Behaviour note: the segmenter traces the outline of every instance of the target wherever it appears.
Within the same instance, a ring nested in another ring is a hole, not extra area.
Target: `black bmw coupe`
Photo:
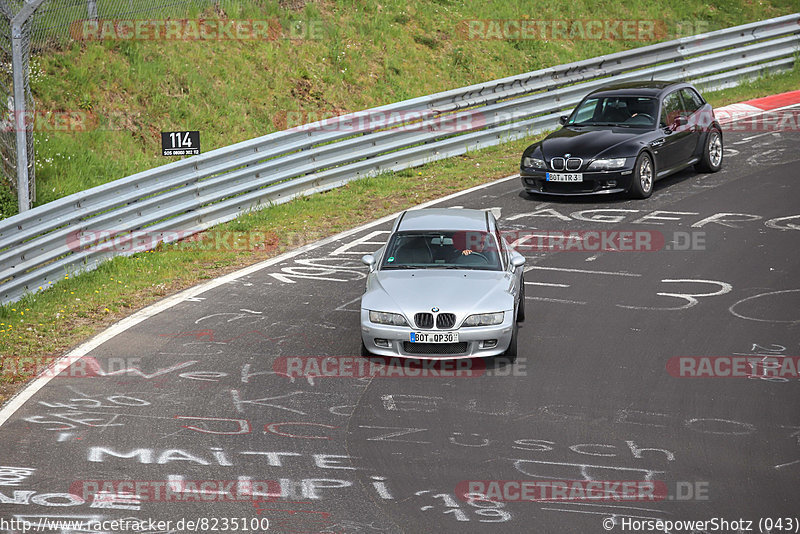
[[[712,108],[691,84],[660,81],[640,81],[607,86],[589,93],[568,117],[560,117],[563,127],[525,150],[521,162],[521,180],[525,191],[534,194],[567,195],[603,194],[626,192],[634,198],[645,198],[652,195],[654,181],[693,165],[698,172],[716,172],[722,167],[723,141],[721,128],[714,117]]]

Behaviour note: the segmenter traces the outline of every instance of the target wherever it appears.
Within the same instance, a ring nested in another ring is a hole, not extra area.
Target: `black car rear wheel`
[[[633,198],[643,199],[649,197],[652,193],[655,176],[655,171],[651,157],[646,152],[642,152],[638,157],[634,166],[633,181],[630,188],[629,193]]]
[[[701,160],[695,165],[695,169],[699,172],[710,173],[716,172],[721,169],[723,156],[723,145],[721,132],[716,128],[712,128],[707,135]]]

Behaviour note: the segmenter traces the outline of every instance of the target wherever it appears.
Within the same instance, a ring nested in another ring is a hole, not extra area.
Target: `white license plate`
[[[410,342],[415,343],[453,343],[458,342],[458,332],[410,332]]]
[[[546,175],[546,180],[552,182],[582,182],[583,180],[582,173],[550,173],[549,171]]]

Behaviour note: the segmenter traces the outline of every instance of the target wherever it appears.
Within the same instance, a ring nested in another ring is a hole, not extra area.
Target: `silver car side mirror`
[[[374,268],[376,261],[376,260],[373,255],[363,255],[361,259],[362,263],[370,267],[370,271]]]
[[[521,256],[515,256],[513,257],[512,257],[510,262],[513,267],[517,268],[525,264],[526,261],[525,257]]]

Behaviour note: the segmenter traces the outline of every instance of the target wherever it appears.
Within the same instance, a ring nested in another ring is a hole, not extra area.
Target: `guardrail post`
[[[12,39],[12,65],[14,112],[14,124],[16,136],[16,162],[18,205],[18,209],[21,213],[30,209],[30,192],[28,170],[27,137],[27,127],[25,121],[26,109],[24,85],[23,49],[23,32],[22,23],[16,23],[16,16],[11,25]]]
[[[12,68],[14,107],[16,138],[16,163],[19,213],[30,210],[30,188],[28,170],[27,135],[25,91],[24,82],[27,70],[24,58],[25,51],[23,46],[24,32],[24,25],[45,0],[31,0],[30,2],[26,2],[10,22],[12,37]]]
[[[95,0],[87,0],[87,14],[89,19],[94,20],[98,20],[97,4]]]

